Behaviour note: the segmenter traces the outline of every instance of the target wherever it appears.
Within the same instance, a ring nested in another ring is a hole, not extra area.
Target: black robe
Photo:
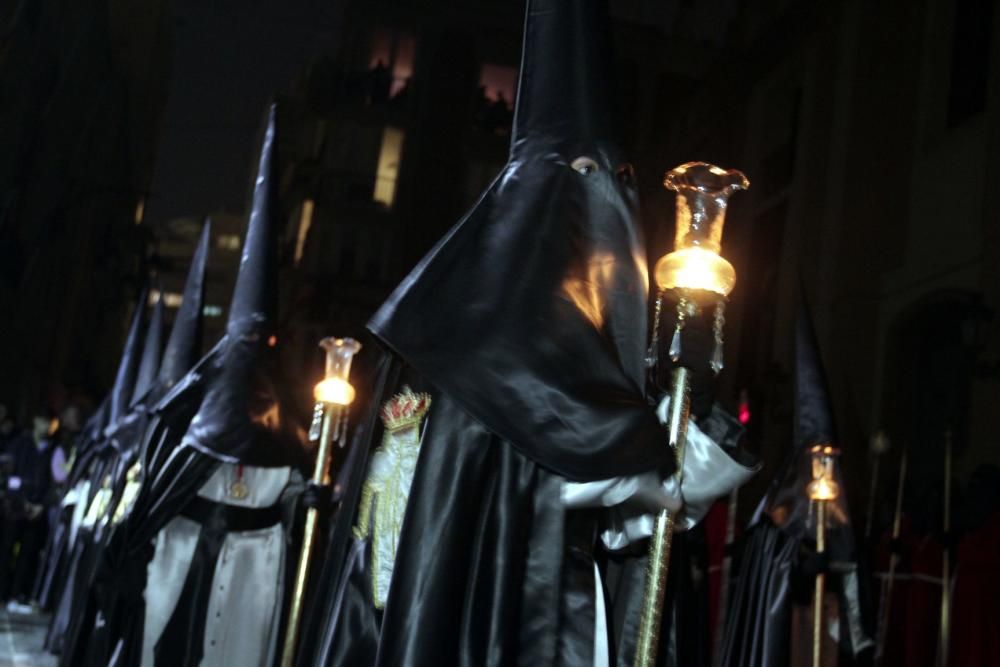
[[[645,389],[648,277],[632,171],[618,141],[607,11],[601,0],[529,1],[516,113],[508,163],[473,208],[412,271],[370,321],[369,328],[393,355],[369,411],[376,411],[401,386],[400,374],[413,376],[433,397],[409,496],[386,604],[381,616],[364,597],[365,541],[355,541],[351,533],[371,452],[382,433],[376,418],[368,415],[353,448],[350,483],[334,530],[321,585],[334,587],[324,613],[315,613],[299,652],[302,665],[579,665],[593,659],[593,553],[600,513],[594,510],[566,511],[560,502],[563,481],[591,481],[658,470],[665,476],[674,473],[675,461]]]

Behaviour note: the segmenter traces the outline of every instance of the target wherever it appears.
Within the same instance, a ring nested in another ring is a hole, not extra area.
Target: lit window
[[[383,132],[381,148],[377,167],[374,193],[373,197],[374,201],[383,204],[387,207],[391,207],[394,200],[404,137],[403,130],[393,127],[386,127]]]
[[[222,249],[234,251],[238,251],[240,247],[240,238],[238,234],[220,234],[217,238],[217,246]]]
[[[206,305],[203,309],[203,314],[207,317],[220,317],[223,311],[221,307],[217,305]]]
[[[299,266],[302,257],[307,236],[312,223],[314,208],[314,201],[311,199],[305,199],[302,204],[300,215],[294,255],[294,265]]]
[[[478,95],[476,100],[475,121],[479,128],[496,134],[505,135],[509,132],[513,119],[514,99],[516,90],[517,72],[511,67],[486,64],[481,67]]]
[[[416,40],[412,35],[404,31],[385,28],[377,28],[373,36],[372,47],[368,65],[370,77],[370,102],[378,103],[395,98],[407,92],[410,80],[413,74]]]
[[[176,292],[163,292],[162,295],[164,305],[169,308],[178,308],[182,302],[182,295]],[[155,305],[160,298],[161,292],[155,288],[149,291],[148,302],[149,305]]]
[[[502,103],[509,109],[513,109],[517,76],[517,70],[511,67],[486,64],[482,66],[480,77],[480,88],[482,96],[490,103]]]

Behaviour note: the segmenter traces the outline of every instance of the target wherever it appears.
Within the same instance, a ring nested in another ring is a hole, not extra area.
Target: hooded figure
[[[79,639],[89,639],[89,627],[93,621],[91,600],[94,578],[100,554],[108,535],[111,513],[125,483],[124,474],[130,461],[132,444],[145,423],[143,402],[153,387],[159,367],[162,350],[164,306],[162,294],[157,301],[144,336],[144,344],[131,395],[128,401],[129,409],[116,422],[105,429],[105,439],[94,459],[91,488],[97,488],[84,515],[73,549],[72,561],[74,565],[73,584],[64,591],[60,606],[60,614],[64,613],[69,620],[59,651],[61,664],[77,666],[82,662],[75,657]]]
[[[112,633],[120,619],[121,599],[132,594],[126,590],[136,582],[123,575],[123,538],[114,539],[114,535],[131,509],[142,485],[145,436],[150,427],[152,410],[160,398],[196,363],[200,348],[204,279],[210,236],[210,223],[205,223],[189,269],[181,306],[176,315],[166,347],[162,346],[163,303],[161,298],[154,311],[146,341],[130,412],[109,440],[116,455],[110,479],[110,498],[95,530],[89,560],[93,567],[85,586],[78,587],[72,615],[79,631],[71,634],[61,654],[62,664],[106,666],[110,653]]]
[[[812,323],[803,297],[796,322],[794,446],[788,461],[759,507],[744,538],[736,566],[722,648],[722,665],[800,665],[803,637],[811,637],[812,609],[810,604],[816,572],[825,571],[832,575],[826,589],[839,601],[839,617],[828,612],[827,627],[840,621],[840,651],[851,659],[873,647],[867,605],[843,483],[838,465],[834,475],[841,494],[827,506],[826,554],[819,558],[815,552],[816,514],[806,488],[812,480],[812,447],[837,443],[827,384]]]
[[[301,477],[292,467],[302,463],[306,436],[290,403],[282,398],[278,376],[274,333],[276,328],[278,202],[276,109],[271,107],[264,136],[245,241],[224,337],[211,353],[156,406],[163,426],[154,428],[152,437],[161,442],[148,453],[154,466],[129,519],[130,548],[141,553],[153,539],[153,558],[148,564],[141,660],[142,665],[271,665],[277,644],[287,560],[286,501],[295,496]]]
[[[43,561],[36,583],[33,598],[42,610],[50,612],[57,601],[56,597],[61,591],[61,575],[64,569],[72,522],[81,488],[79,485],[81,472],[84,466],[79,464],[81,453],[92,449],[106,426],[110,410],[110,399],[107,395],[86,422],[76,437],[70,458],[74,462],[66,483],[66,491],[60,500],[59,509],[50,531]]]
[[[104,482],[110,471],[112,449],[108,444],[109,436],[127,414],[139,368],[142,362],[143,342],[146,331],[146,309],[148,288],[143,288],[136,305],[115,379],[107,400],[107,420],[97,436],[82,445],[68,483],[68,490],[62,505],[74,508],[68,516],[68,525],[62,545],[54,545],[56,552],[50,560],[54,567],[48,593],[52,598],[56,610],[51,620],[45,646],[55,653],[61,652],[64,640],[72,622],[72,592],[80,585],[77,580],[83,548],[77,548],[82,534],[87,542],[98,512],[107,501],[109,492]]]
[[[301,665],[588,665],[612,652],[593,553],[607,506],[632,498],[639,483],[587,482],[642,474],[653,486],[647,512],[667,505],[659,482],[674,472],[674,457],[645,386],[648,279],[632,169],[618,143],[607,11],[600,0],[529,0],[516,112],[508,164],[472,209],[412,271],[370,321],[369,329],[391,353],[378,365],[372,403],[360,423],[342,477],[343,496],[299,653]]]

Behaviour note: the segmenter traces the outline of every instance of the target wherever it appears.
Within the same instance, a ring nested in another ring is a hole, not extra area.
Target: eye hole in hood
[[[572,161],[571,166],[574,170],[583,175],[588,176],[599,171],[599,165],[595,160],[587,156],[579,156]]]

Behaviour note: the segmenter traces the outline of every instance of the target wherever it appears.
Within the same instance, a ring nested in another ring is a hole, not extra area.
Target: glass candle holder
[[[337,338],[329,337],[321,340],[320,345],[326,352],[325,376],[323,380],[317,384],[314,390],[314,396],[317,401],[322,403],[346,406],[353,402],[355,395],[355,390],[348,380],[354,355],[361,350],[361,344],[351,338]]]
[[[729,197],[735,192],[749,188],[749,181],[743,173],[737,170],[728,170],[702,162],[690,162],[677,167],[666,174],[664,186],[677,193],[675,249],[657,262],[654,272],[655,279],[660,289],[704,289],[727,297],[735,285],[736,275],[732,265],[720,255],[722,236]]]

